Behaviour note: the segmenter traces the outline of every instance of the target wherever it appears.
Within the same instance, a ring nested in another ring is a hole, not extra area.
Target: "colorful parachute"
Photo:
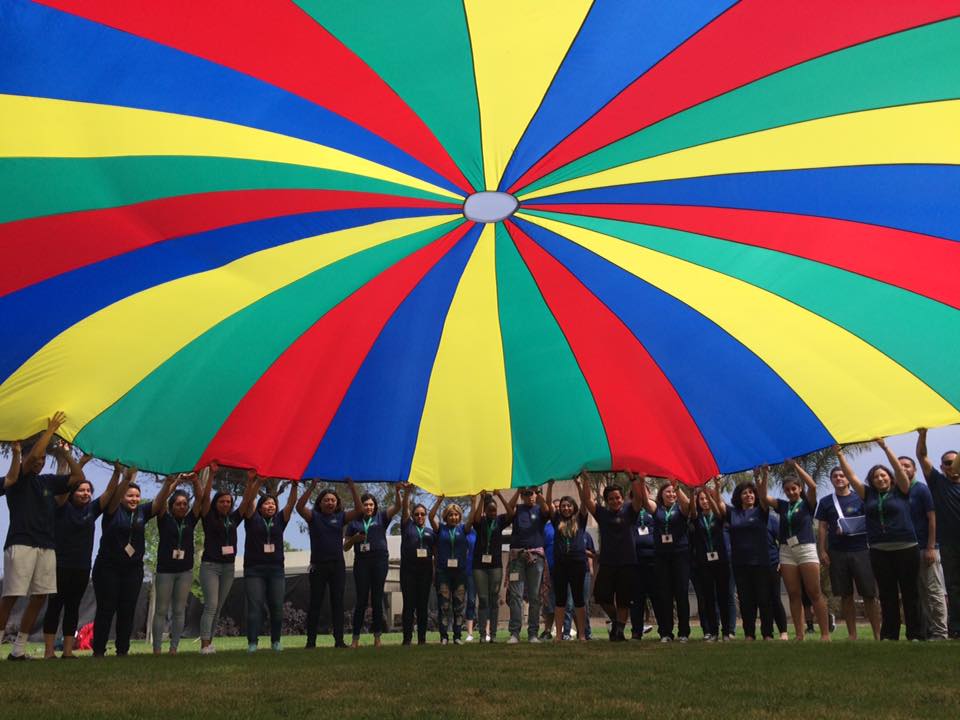
[[[36,431],[56,408],[68,412],[65,436],[89,452],[161,472],[190,469],[213,459],[275,476],[411,481],[446,494],[533,483],[591,468],[631,469],[693,482],[841,442],[960,421],[960,0],[919,2],[719,0],[403,0],[163,0],[5,0],[0,6],[0,303],[6,327],[0,352],[0,437],[11,439]]]

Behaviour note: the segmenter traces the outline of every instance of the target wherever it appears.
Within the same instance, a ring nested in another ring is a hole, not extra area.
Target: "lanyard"
[[[450,554],[452,558],[455,554],[455,546],[457,535],[457,527],[453,527],[448,529],[448,533],[451,549]]]
[[[883,506],[885,501],[889,494],[889,492],[882,492],[878,494],[878,510],[879,518],[881,526],[885,532],[885,522]]]
[[[423,540],[426,528],[415,525],[415,528],[419,536],[418,545],[419,548],[423,548]]]
[[[668,509],[664,508],[665,522],[665,533],[669,535],[669,527],[672,516],[677,507],[677,503],[675,503]]]
[[[231,529],[234,525],[228,514],[222,517],[222,521],[225,532],[226,540],[229,541],[231,532],[230,534]]]
[[[487,554],[491,554],[491,550],[492,536],[496,527],[498,521],[496,519],[492,520],[488,520],[486,532],[486,544]]]
[[[139,506],[134,510],[130,511],[130,530],[128,540],[128,544],[132,545],[132,542],[134,530],[134,525],[135,519],[139,511]]]
[[[714,523],[714,518],[712,513],[700,516],[705,532],[708,552],[713,553],[713,543],[712,530]]]
[[[803,500],[798,500],[793,504],[788,506],[787,512],[788,538],[794,535],[792,524],[792,519],[795,513],[798,511],[802,504]]]
[[[375,517],[371,515],[371,517],[363,521],[363,530],[365,535],[368,535],[369,528],[372,526],[375,521]],[[369,542],[369,537],[367,537],[367,542]]]
[[[186,525],[186,522],[176,521],[177,525],[178,537],[177,549],[182,549],[183,532]]]
[[[266,530],[267,538],[268,542],[271,539],[273,520],[272,518],[268,520],[262,516]]]

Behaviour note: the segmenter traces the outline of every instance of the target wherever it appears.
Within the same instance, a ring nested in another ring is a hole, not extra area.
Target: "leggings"
[[[902,599],[907,640],[922,639],[922,625],[917,585],[919,570],[919,554],[915,546],[900,550],[882,550],[872,547],[870,551],[871,563],[877,583],[881,610],[881,627],[880,636],[882,640],[899,640],[901,626],[900,603]]]
[[[729,584],[729,573],[727,563],[722,560],[706,562],[698,567],[700,597],[700,608],[702,619],[702,630],[705,635],[717,636],[720,631],[720,624],[717,604],[718,598],[722,599],[726,607],[726,595]]]
[[[642,636],[642,630],[645,623],[646,605],[648,600],[655,610],[658,602],[653,558],[640,558],[635,573],[633,597],[630,610],[632,633],[633,638],[638,639]]]
[[[372,606],[372,632],[376,635],[382,634],[384,627],[383,607],[384,589],[388,568],[388,558],[384,556],[359,559],[354,560],[353,570],[356,593],[356,601],[353,617],[353,637],[358,639],[361,633],[368,605]]]
[[[249,645],[256,645],[263,617],[263,607],[266,603],[269,614],[271,643],[280,643],[282,627],[283,605],[285,590],[284,566],[270,565],[258,565],[244,569],[244,583],[247,606],[247,637]]]
[[[659,599],[655,606],[659,637],[673,637],[674,621],[674,603],[677,611],[678,636],[685,638],[690,635],[690,615],[688,590],[690,571],[690,555],[685,550],[678,552],[660,552],[655,555],[654,568]]]
[[[788,626],[786,612],[785,608],[783,604],[781,589],[781,576],[776,568],[770,568],[769,573],[770,599],[773,621],[777,629],[777,632],[782,634],[788,631]]]
[[[584,580],[587,570],[585,559],[563,559],[557,558],[552,573],[553,586],[555,599],[554,608],[565,608],[567,603],[568,587],[573,599],[575,608],[584,608]]]
[[[204,561],[200,565],[199,578],[204,601],[204,605],[200,621],[200,634],[202,640],[212,640],[218,617],[227,599],[234,580],[235,567],[233,562],[224,563]]]
[[[171,616],[170,639],[170,650],[175,651],[178,647],[183,627],[186,608],[193,580],[193,574],[192,569],[177,573],[157,573],[154,577],[154,583],[156,603],[152,622],[153,642],[153,651],[161,651],[163,631],[166,625],[168,612]]]
[[[342,559],[312,565],[309,573],[310,593],[310,602],[307,618],[307,647],[315,646],[318,626],[322,605],[327,588],[329,587],[331,622],[332,631],[336,645],[342,645],[344,634],[344,619],[343,598],[345,586],[345,565]]]
[[[401,561],[400,574],[400,581],[403,600],[402,625],[404,643],[408,644],[412,641],[415,613],[417,621],[417,637],[420,642],[425,642],[428,625],[428,611],[430,591],[433,583],[433,567],[431,558],[426,559]]]
[[[94,634],[92,644],[94,655],[104,655],[114,617],[116,618],[115,646],[117,655],[127,655],[129,651],[134,615],[143,577],[143,563],[132,563],[126,566],[117,566],[97,561],[94,566],[92,576],[97,605],[94,623]]]
[[[455,641],[460,639],[464,618],[464,612],[466,592],[466,571],[458,569],[450,569],[444,568],[437,571],[438,622],[441,639],[445,640],[448,636],[448,624],[452,624],[452,633]]]
[[[740,602],[740,609],[744,633],[747,638],[756,638],[756,622],[759,610],[762,637],[772,637],[773,629],[771,602],[770,575],[772,571],[765,565],[733,565],[737,591]]]
[[[49,635],[55,635],[60,624],[60,616],[63,612],[63,636],[72,637],[76,633],[79,620],[79,607],[89,582],[90,568],[67,568],[58,566],[56,570],[57,584],[57,593],[49,596],[43,623],[43,633]]]
[[[477,590],[478,616],[478,624],[481,635],[485,633],[492,639],[496,637],[499,611],[500,593],[503,577],[503,571],[502,567],[474,569],[473,573],[475,585]],[[486,630],[486,625],[489,620],[489,631]]]

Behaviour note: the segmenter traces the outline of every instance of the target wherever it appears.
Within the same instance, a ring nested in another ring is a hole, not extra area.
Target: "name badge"
[[[272,543],[265,543],[263,547],[264,553],[271,554],[275,552],[275,545]]]
[[[370,551],[371,547],[370,543],[364,542],[366,543],[361,543],[359,547],[361,553],[365,553]]]
[[[481,557],[481,563],[484,564],[492,564],[493,560],[491,554],[483,554]]]
[[[514,582],[518,582],[520,579],[520,575],[518,572],[514,572],[509,574],[509,581]]]
[[[649,528],[645,526],[638,526],[637,530],[639,536],[645,536],[649,535]]]
[[[673,541],[672,534],[663,534],[661,537],[661,542],[664,544],[672,544]]]
[[[177,560],[183,560],[185,557],[185,551],[181,549],[172,549],[172,559]]]
[[[426,548],[417,548],[416,551],[416,557],[419,558],[424,558],[428,557],[428,552]]]
[[[796,536],[792,536],[787,538],[787,545],[791,547],[798,546],[799,542],[798,538]]]
[[[719,557],[718,552],[708,552],[707,551],[706,556],[707,561],[713,562],[714,561],[718,561]]]
[[[229,545],[221,546],[221,554],[225,556],[234,554],[234,547]]]
[[[133,557],[134,556],[136,551],[132,545],[133,544],[127,543],[124,549],[126,553],[129,557]]]
[[[447,560],[447,567],[450,568],[457,568],[458,566],[458,560],[453,558]]]

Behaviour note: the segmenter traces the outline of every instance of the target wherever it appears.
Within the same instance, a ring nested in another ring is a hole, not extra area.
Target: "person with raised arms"
[[[162,650],[163,631],[170,615],[169,654],[177,654],[184,622],[186,607],[193,581],[194,553],[194,531],[199,519],[202,506],[202,490],[199,477],[195,472],[178,477],[178,482],[189,480],[193,486],[193,502],[191,507],[188,494],[184,490],[178,489],[173,491],[165,504],[161,506],[157,515],[159,538],[157,553],[156,571],[154,576],[155,606],[152,624],[153,653],[158,656]]]
[[[92,576],[97,606],[94,621],[92,647],[94,657],[104,658],[112,624],[116,617],[115,651],[118,656],[126,656],[129,652],[134,616],[144,574],[145,534],[146,523],[160,512],[175,485],[178,477],[171,475],[165,479],[157,496],[151,501],[141,502],[141,487],[134,482],[138,470],[134,467],[128,467],[104,511],[101,522],[101,538]]]
[[[309,572],[310,592],[310,603],[307,616],[307,630],[306,649],[316,648],[317,628],[323,601],[329,586],[331,621],[335,648],[345,648],[343,599],[346,575],[343,547],[343,535],[346,525],[361,516],[362,512],[359,494],[352,480],[347,478],[347,485],[353,499],[354,507],[349,511],[344,511],[338,494],[331,486],[321,490],[311,510],[307,506],[317,486],[317,481],[313,480],[307,492],[302,494],[296,505],[297,512],[308,525],[311,551]]]
[[[439,501],[433,507],[429,515],[429,521],[436,535],[435,546],[436,579],[438,608],[438,623],[441,644],[449,644],[448,625],[452,633],[454,644],[461,645],[466,595],[466,575],[469,570],[467,563],[467,527],[472,526],[473,517],[477,510],[476,504],[464,523],[462,508],[457,504],[451,504],[444,508],[442,515],[442,525],[436,519]],[[439,502],[445,498],[441,494]]]
[[[508,568],[509,644],[518,644],[523,620],[523,598],[526,593],[528,608],[527,638],[530,643],[540,643],[538,636],[540,617],[540,593],[543,576],[546,566],[544,528],[549,519],[548,509],[538,487],[526,487],[519,490],[507,505],[507,515],[512,527]]]
[[[368,603],[372,608],[372,629],[375,647],[381,647],[381,636],[384,628],[383,605],[384,587],[388,570],[389,555],[386,536],[386,531],[392,520],[401,510],[401,486],[397,483],[394,505],[384,511],[379,510],[376,498],[370,492],[360,495],[362,515],[348,524],[344,544],[344,550],[354,549],[353,573],[356,591],[356,600],[353,617],[352,648],[358,648]]]
[[[720,624],[718,612],[718,598],[725,598],[729,582],[728,558],[724,538],[724,520],[719,508],[719,488],[715,486],[701,488],[696,491],[694,502],[690,503],[689,514],[693,530],[693,545],[694,561],[700,575],[701,600],[703,616],[705,623],[702,629],[706,641],[717,641],[720,637]]]
[[[952,449],[941,454],[938,470],[928,456],[926,429],[921,428],[918,432],[916,455],[933,498],[936,521],[936,539],[940,546],[940,555],[947,597],[947,624],[948,636],[953,639],[960,639],[960,454]]]
[[[566,610],[568,593],[573,597],[575,625],[578,641],[586,641],[585,620],[584,579],[587,573],[587,558],[586,537],[588,520],[586,509],[581,509],[575,499],[569,496],[560,498],[557,510],[553,512],[553,493],[554,481],[550,480],[548,486],[546,502],[554,530],[554,561],[552,578],[554,595],[553,642],[562,642],[564,617]],[[574,481],[581,496],[579,476]]]
[[[62,615],[63,645],[62,659],[72,659],[79,619],[79,611],[83,596],[89,583],[95,532],[95,522],[107,506],[120,480],[123,468],[115,462],[113,473],[106,488],[99,498],[93,499],[93,484],[85,478],[68,493],[56,496],[55,527],[57,571],[57,593],[48,598],[43,624],[46,660],[55,658],[55,642]],[[77,463],[83,468],[92,457],[85,454]],[[58,475],[66,472],[65,464],[58,463]]]
[[[610,618],[611,626],[609,638],[614,642],[625,642],[624,629],[629,615],[637,561],[633,537],[638,513],[643,508],[647,495],[645,483],[636,473],[632,477],[631,503],[624,503],[624,489],[615,484],[606,485],[602,491],[603,505],[598,505],[593,498],[588,482],[581,472],[579,486],[581,497],[581,506],[594,517],[598,525],[600,537],[599,567],[594,588],[594,597]]]
[[[297,484],[291,481],[288,485],[288,499],[281,511],[277,495],[269,493],[261,495],[254,508],[252,501],[243,513],[245,535],[244,558],[244,584],[247,608],[247,631],[248,652],[256,652],[258,648],[258,638],[263,616],[263,607],[266,603],[269,616],[271,647],[274,652],[282,651],[281,637],[285,588],[285,572],[283,538],[284,531],[290,520],[297,498]],[[248,483],[253,482],[258,493],[264,480],[255,474],[248,474]]]
[[[897,458],[882,438],[877,443],[888,457],[891,466],[875,465],[868,471],[865,483],[860,481],[839,445],[834,446],[834,452],[847,479],[864,502],[868,540],[873,571],[877,582],[881,611],[880,640],[899,640],[901,624],[901,601],[908,640],[922,640],[922,635],[917,580],[919,569],[918,545],[909,502],[910,483]]]
[[[474,584],[477,590],[478,618],[477,628],[481,642],[495,642],[497,632],[500,596],[504,578],[502,564],[502,530],[510,523],[506,514],[498,514],[496,500],[491,496],[482,491],[475,499],[474,505],[482,508],[482,512],[477,513],[474,518],[474,528],[477,538],[473,559]],[[506,508],[507,502],[499,491],[495,492]]]
[[[435,517],[442,499],[438,496],[430,511],[420,502],[410,509],[410,500],[414,485],[408,483],[400,485],[402,491],[400,582],[403,601],[402,622],[403,645],[412,645],[415,614],[418,646],[426,644],[430,590],[433,584],[436,534],[431,524],[427,522],[428,514]]]
[[[632,640],[640,641],[646,633],[652,631],[652,626],[646,624],[648,603],[651,608],[655,608],[658,601],[657,596],[655,572],[654,533],[654,517],[645,507],[641,507],[635,525],[634,542],[637,561],[630,615]]]

